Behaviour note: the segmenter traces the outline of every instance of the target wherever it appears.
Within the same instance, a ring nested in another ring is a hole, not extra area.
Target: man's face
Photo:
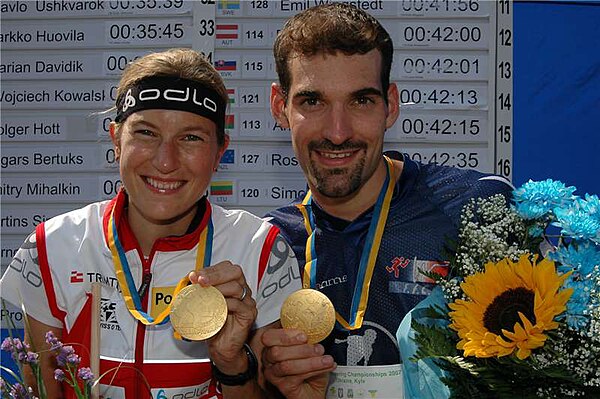
[[[291,82],[287,98],[281,91],[280,87],[274,83],[271,93],[271,106],[273,115],[282,127],[291,129],[292,145],[312,191],[331,198],[343,198],[351,196],[368,182],[381,162],[385,130],[393,125],[398,116],[398,95],[396,86],[392,83],[388,90],[388,105],[384,100],[380,79],[381,55],[377,49],[363,55],[319,54],[311,57],[293,56],[289,62]]]

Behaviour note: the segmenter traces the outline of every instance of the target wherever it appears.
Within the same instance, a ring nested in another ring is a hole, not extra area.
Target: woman
[[[116,103],[117,115],[109,130],[119,162],[123,188],[115,198],[58,216],[39,225],[16,255],[12,265],[27,265],[28,273],[21,273],[23,267],[9,267],[2,281],[2,296],[16,305],[23,301],[28,317],[27,335],[36,350],[46,348],[45,333],[51,330],[64,342],[75,346],[77,352],[87,357],[77,344],[90,348],[91,282],[101,282],[100,349],[101,395],[106,398],[181,397],[256,397],[263,395],[258,382],[256,356],[262,349],[260,337],[264,330],[278,322],[281,304],[288,294],[299,288],[295,260],[289,247],[281,240],[275,227],[244,211],[228,211],[211,204],[204,195],[229,141],[224,129],[227,94],[220,76],[204,58],[193,50],[175,49],[141,57],[126,68],[119,84]],[[216,287],[227,300],[228,314],[224,327],[212,338],[201,342],[176,339],[166,316],[177,284],[188,276],[192,282]],[[49,397],[73,397],[52,378],[55,365],[49,356],[44,356],[41,364]],[[39,284],[32,284],[31,276],[39,276]]]

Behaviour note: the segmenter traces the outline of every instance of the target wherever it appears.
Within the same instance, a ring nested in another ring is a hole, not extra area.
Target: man
[[[308,9],[289,20],[277,37],[274,48],[279,83],[271,87],[271,111],[276,120],[283,128],[290,128],[293,147],[311,191],[302,202],[278,209],[269,215],[292,246],[303,272],[303,285],[321,291],[329,297],[335,306],[337,323],[332,333],[321,344],[309,345],[300,331],[276,329],[263,335],[265,377],[288,398],[369,396],[371,391],[377,391],[377,397],[402,397],[401,359],[395,335],[402,318],[431,292],[433,284],[421,271],[447,272],[447,263],[442,255],[445,241],[456,237],[462,206],[472,197],[485,197],[499,192],[508,193],[511,188],[504,180],[477,172],[417,163],[398,153],[383,156],[384,133],[399,117],[399,98],[397,86],[389,81],[393,52],[391,37],[374,18],[348,4],[335,3]]]

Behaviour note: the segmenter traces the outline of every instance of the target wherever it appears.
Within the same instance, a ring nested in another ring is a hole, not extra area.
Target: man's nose
[[[351,117],[348,111],[343,104],[335,104],[330,109],[329,116],[330,122],[324,136],[333,143],[338,145],[343,143],[352,137]]]

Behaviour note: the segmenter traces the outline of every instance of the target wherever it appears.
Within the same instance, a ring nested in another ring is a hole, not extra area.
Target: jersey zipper
[[[151,258],[145,260],[142,256],[143,271],[142,282],[138,291],[140,297],[140,301],[144,312],[148,312],[148,300],[150,284],[152,279],[152,274],[150,271]],[[135,368],[140,371],[143,376],[144,374],[144,348],[146,325],[139,321],[138,321],[137,326],[135,350]],[[134,392],[136,395],[140,392],[145,392],[146,387],[140,385],[139,376],[135,376],[134,381]]]

